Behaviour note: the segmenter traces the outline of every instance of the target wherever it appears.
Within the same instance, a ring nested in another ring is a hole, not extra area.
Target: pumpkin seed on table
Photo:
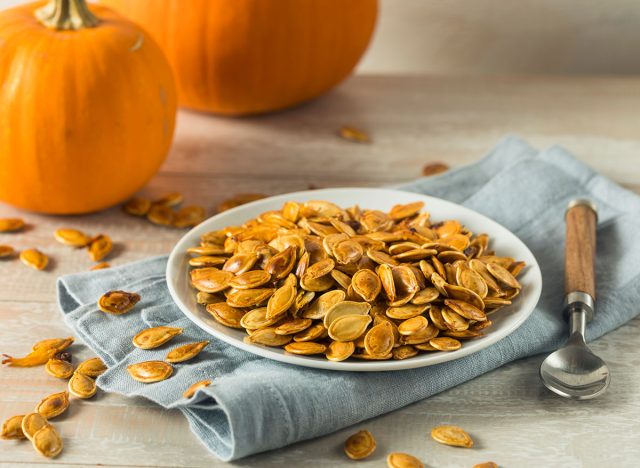
[[[20,218],[0,218],[0,232],[16,232],[21,230],[24,228],[25,224],[24,220]]]
[[[178,192],[171,192],[153,201],[152,204],[155,205],[170,207],[175,207],[181,204],[185,200],[182,194]]]
[[[58,338],[42,340],[34,345],[31,352],[22,358],[17,358],[5,354],[1,355],[3,356],[2,364],[7,364],[13,367],[31,367],[45,364],[58,353],[71,345],[75,340],[71,337],[66,338]]]
[[[113,248],[113,243],[111,239],[108,235],[100,234],[93,238],[88,245],[88,252],[90,257],[92,261],[97,262],[102,260],[109,255]]]
[[[48,458],[54,458],[62,452],[63,448],[63,443],[58,433],[52,425],[48,424],[37,431],[32,437],[32,444],[35,450],[42,455]]]
[[[57,378],[64,379],[71,377],[74,371],[73,365],[66,361],[58,359],[53,358],[48,360],[45,366],[45,371],[50,375]]]
[[[16,252],[14,248],[8,245],[6,245],[0,244],[0,259],[4,259],[7,258],[14,256]]]
[[[137,333],[132,340],[133,345],[138,348],[147,350],[156,348],[166,343],[174,337],[182,333],[184,329],[176,327],[159,326],[145,329]]]
[[[24,415],[18,415],[7,418],[3,423],[0,435],[0,439],[11,440],[23,439],[26,437],[22,429],[22,422],[24,418]]]
[[[190,386],[183,394],[184,399],[185,398],[192,398],[200,388],[203,388],[208,386],[211,385],[212,381],[210,379],[206,379],[195,383]]]
[[[460,427],[452,425],[443,425],[432,428],[431,437],[438,442],[447,445],[468,448],[473,447],[473,441],[469,435]]]
[[[116,290],[114,291],[109,291],[99,298],[97,305],[101,311],[115,315],[121,315],[126,313],[133,309],[134,306],[140,301],[141,297],[136,293],[127,292],[125,291]]]
[[[352,435],[345,441],[344,448],[345,453],[350,459],[357,460],[366,458],[374,452],[377,446],[375,439],[369,430],[362,430]]]
[[[175,214],[173,210],[170,206],[159,204],[153,204],[147,213],[146,218],[152,223],[156,225],[163,226],[172,226],[175,218]]]
[[[204,208],[200,206],[187,206],[183,207],[175,213],[173,222],[174,226],[178,228],[182,228],[193,227],[201,223],[206,217],[206,212]]]
[[[499,468],[499,467],[495,462],[489,461],[487,462],[485,462],[477,464],[474,465],[473,468]]]
[[[355,142],[364,143],[370,143],[371,139],[369,135],[365,132],[361,130],[351,126],[344,126],[339,130],[339,134],[343,139]]]
[[[38,413],[48,420],[56,417],[63,413],[69,406],[68,392],[63,392],[52,394],[44,398],[36,405],[35,410]]]
[[[125,212],[133,216],[137,216],[141,217],[146,215],[151,207],[151,201],[147,199],[139,197],[134,197],[126,202],[122,207]]]
[[[103,374],[107,369],[107,367],[103,361],[98,357],[94,357],[86,360],[80,363],[77,367],[75,372],[80,373],[89,377],[95,378]]]
[[[173,367],[169,363],[162,361],[146,361],[129,365],[127,369],[132,378],[143,383],[152,383],[164,380],[170,377],[173,372]]]
[[[91,241],[91,237],[81,231],[76,229],[66,228],[61,228],[54,231],[54,236],[57,241],[63,244],[78,248],[86,247]]]
[[[432,163],[427,163],[422,169],[422,175],[426,177],[438,174],[449,170],[449,165],[439,162],[434,162]]]
[[[21,423],[21,428],[23,433],[26,438],[32,441],[34,434],[39,430],[49,424],[46,418],[36,412],[35,413],[31,413],[24,416]]]
[[[76,371],[68,382],[68,390],[71,395],[83,399],[88,399],[95,395],[97,391],[97,386],[95,380],[84,374]]]
[[[172,363],[177,363],[186,361],[195,358],[209,343],[208,339],[200,342],[190,343],[181,346],[170,351],[165,358],[165,361]]]
[[[412,455],[406,453],[398,452],[391,452],[387,457],[387,464],[388,468],[425,468],[425,466],[419,459]]]
[[[24,264],[33,268],[37,270],[44,270],[47,266],[49,262],[48,256],[39,250],[35,248],[32,248],[24,250],[20,253],[20,259]]]

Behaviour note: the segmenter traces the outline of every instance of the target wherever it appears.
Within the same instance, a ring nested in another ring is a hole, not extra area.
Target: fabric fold
[[[585,166],[560,147],[553,147],[540,153],[514,135],[505,138],[481,161],[446,173],[394,187],[403,190],[427,194],[459,203],[493,218],[519,236],[534,253],[543,271],[543,293],[534,313],[520,328],[494,345],[462,359],[425,368],[391,372],[363,373],[334,372],[289,365],[261,358],[214,339],[196,360],[177,365],[172,378],[148,386],[130,379],[125,367],[134,362],[163,358],[167,349],[141,351],[131,345],[131,337],[142,328],[159,325],[179,326],[185,331],[171,342],[172,346],[212,338],[187,319],[171,300],[164,278],[167,257],[157,257],[109,269],[65,276],[58,280],[58,304],[72,330],[107,363],[109,370],[97,380],[102,390],[144,397],[166,408],[179,408],[188,419],[192,431],[212,453],[226,461],[323,435],[421,400],[519,358],[551,350],[564,341],[567,328],[560,315],[563,297],[564,208],[571,197],[592,197],[599,206],[597,274],[598,313],[587,329],[587,340],[592,340],[632,319],[639,311],[635,305],[640,287],[640,246],[634,237],[640,224],[640,198]],[[142,299],[134,312],[113,318],[97,310],[96,300],[110,288],[140,292]],[[181,395],[192,383],[211,378],[213,385],[200,389],[194,398],[187,400]]]

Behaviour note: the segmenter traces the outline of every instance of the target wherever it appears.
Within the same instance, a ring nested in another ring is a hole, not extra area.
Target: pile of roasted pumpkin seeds
[[[24,357],[16,358],[4,354],[2,363],[14,367],[31,367],[44,365],[46,373],[56,378],[63,379],[69,379],[67,384],[68,390],[52,394],[47,396],[37,403],[32,413],[13,416],[3,422],[0,438],[12,440],[27,439],[31,442],[35,451],[48,458],[53,458],[60,454],[63,448],[63,442],[58,432],[50,421],[62,414],[67,410],[70,404],[69,395],[82,399],[88,399],[95,395],[97,391],[95,379],[107,369],[105,365],[100,358],[93,358],[83,361],[74,370],[71,354],[65,350],[75,341],[72,337],[41,340],[33,345],[31,352]]]
[[[177,192],[173,192],[168,194],[153,201],[142,197],[136,197],[130,200],[123,205],[124,212],[132,216],[143,217],[153,224],[162,226],[178,228],[186,228],[195,226],[204,220],[206,216],[206,211],[203,206],[193,205],[185,206],[177,209],[183,202],[183,195]]]
[[[278,210],[265,212],[241,226],[233,226],[204,234],[199,245],[189,248],[191,285],[197,290],[197,302],[204,305],[213,318],[225,326],[247,330],[247,342],[283,348],[290,353],[304,355],[325,355],[328,360],[341,361],[350,358],[369,360],[406,359],[423,352],[452,351],[462,347],[461,341],[479,337],[491,324],[490,316],[503,307],[509,305],[522,289],[517,277],[525,265],[513,258],[499,255],[489,248],[489,235],[472,232],[456,220],[432,221],[422,202],[394,206],[388,213],[354,207],[344,209],[328,201],[291,202]]]

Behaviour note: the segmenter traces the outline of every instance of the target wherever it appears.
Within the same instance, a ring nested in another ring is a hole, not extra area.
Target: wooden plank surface
[[[152,196],[175,190],[184,193],[186,201],[205,205],[212,212],[219,201],[238,192],[281,193],[310,187],[386,185],[416,178],[425,162],[442,161],[454,166],[477,160],[506,133],[518,133],[539,147],[560,143],[583,161],[633,190],[640,193],[640,125],[636,115],[640,104],[640,79],[607,77],[599,78],[525,77],[491,78],[362,76],[351,79],[336,91],[312,103],[277,115],[240,119],[225,119],[189,112],[181,112],[174,147],[162,170],[142,192]],[[537,370],[542,356],[519,361],[422,402],[362,424],[375,433],[380,445],[374,457],[358,466],[381,466],[386,452],[394,450],[413,452],[431,466],[468,466],[491,459],[505,466],[634,466],[640,454],[640,361],[636,353],[639,318],[592,344],[610,365],[614,379],[610,390],[602,399],[592,402],[567,402],[551,395],[538,383]],[[161,228],[123,214],[118,208],[83,217],[52,217],[20,212],[0,203],[0,217],[18,215],[28,220],[29,228],[21,234],[0,234],[0,242],[23,248],[36,245],[52,257],[52,267],[43,273],[30,270],[16,260],[0,261],[0,352],[22,353],[39,338],[69,334],[55,307],[55,278],[61,274],[86,270],[91,264],[86,253],[62,246],[53,240],[52,231],[61,226],[77,227],[92,233],[107,232],[118,244],[110,261],[115,265],[168,251],[184,231]],[[186,422],[178,413],[162,411],[145,400],[102,394],[95,399],[77,404],[59,422],[66,446],[63,456],[51,462],[36,456],[26,443],[3,441],[0,445],[0,466],[40,466],[49,462],[64,466],[221,466],[189,432]],[[44,395],[61,390],[65,384],[46,375],[42,369],[0,368],[0,419],[27,411]],[[341,452],[341,443],[356,427],[335,434],[236,462],[237,466],[295,466],[304,462],[316,466],[338,466],[348,464]],[[471,452],[436,445],[426,436],[431,426],[454,421],[471,431],[479,443]],[[335,133],[343,125],[354,125],[371,133],[374,143],[367,145],[343,141]],[[91,356],[83,345],[73,345],[76,357]]]

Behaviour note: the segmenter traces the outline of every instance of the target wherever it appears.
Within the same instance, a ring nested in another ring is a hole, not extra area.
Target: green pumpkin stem
[[[35,11],[35,16],[39,22],[48,28],[58,30],[75,30],[94,27],[98,25],[99,21],[97,17],[92,14],[85,0],[50,0],[45,6]]]

